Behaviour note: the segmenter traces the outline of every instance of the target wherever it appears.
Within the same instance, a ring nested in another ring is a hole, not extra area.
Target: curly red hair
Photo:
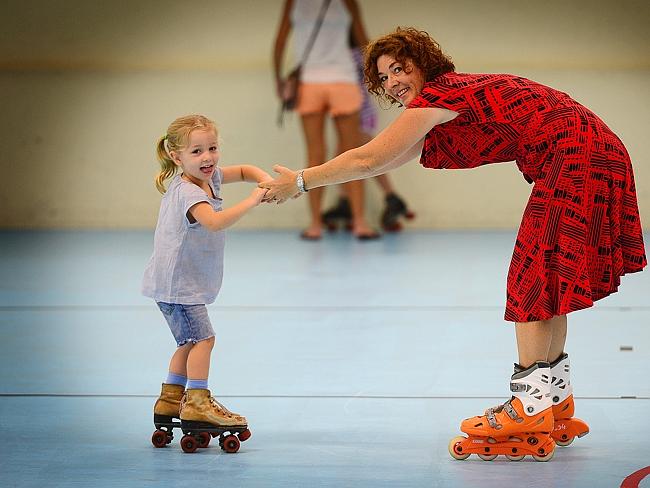
[[[369,91],[378,97],[387,99],[392,103],[399,103],[387,94],[380,81],[377,68],[377,59],[383,55],[389,55],[404,65],[408,60],[422,72],[425,81],[432,81],[437,75],[455,71],[455,67],[450,57],[443,53],[438,43],[426,32],[410,27],[398,27],[395,31],[383,36],[368,44],[364,52],[364,79]]]

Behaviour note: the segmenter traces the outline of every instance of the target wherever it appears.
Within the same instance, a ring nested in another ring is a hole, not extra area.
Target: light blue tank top
[[[210,304],[216,299],[222,282],[225,231],[209,231],[198,222],[190,223],[187,217],[188,209],[199,202],[208,202],[215,211],[221,211],[222,200],[219,196],[222,179],[222,170],[217,167],[211,181],[211,186],[216,198],[207,195],[201,188],[177,175],[171,181],[167,191],[162,198],[154,239],[154,252],[144,272],[142,287],[142,294],[162,302],[186,304]]]

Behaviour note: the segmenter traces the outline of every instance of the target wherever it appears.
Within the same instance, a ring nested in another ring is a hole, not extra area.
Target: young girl
[[[231,436],[222,436],[221,446],[234,453],[239,447],[239,441],[250,437],[246,418],[227,409],[213,398],[208,388],[210,357],[215,340],[206,305],[214,301],[221,285],[223,268],[224,230],[261,202],[266,190],[256,188],[240,203],[222,210],[220,191],[222,184],[241,181],[261,182],[270,176],[259,168],[248,165],[218,167],[219,157],[218,134],[214,123],[202,115],[189,115],[175,119],[157,145],[157,155],[162,169],[156,179],[156,186],[163,195],[154,240],[154,251],[144,273],[142,293],[156,301],[171,330],[178,347],[171,357],[167,379],[162,385],[162,392],[154,407],[154,422],[157,429],[152,438],[155,447],[163,447],[172,441],[172,427],[181,427],[186,436],[180,441],[184,451],[193,452],[197,446],[207,446],[211,435],[231,432]],[[162,184],[171,177],[167,190]],[[172,419],[181,419],[180,424]]]

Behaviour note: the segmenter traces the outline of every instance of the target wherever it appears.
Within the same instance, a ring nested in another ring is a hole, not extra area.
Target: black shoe
[[[397,232],[402,229],[402,225],[398,218],[402,217],[411,220],[415,217],[414,213],[408,209],[404,201],[400,197],[393,193],[389,193],[385,199],[386,205],[381,218],[382,228],[387,232]]]
[[[346,197],[340,197],[336,205],[323,213],[322,213],[321,217],[324,224],[330,232],[336,231],[340,225],[347,230],[351,230],[352,226],[352,216],[349,201]]]

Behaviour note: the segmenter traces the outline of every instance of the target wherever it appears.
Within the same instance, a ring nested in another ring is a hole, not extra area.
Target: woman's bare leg
[[[314,114],[306,114],[301,117],[307,152],[307,167],[317,166],[323,163],[326,159],[325,128],[325,113],[316,113]],[[307,237],[320,237],[322,233],[321,204],[323,193],[323,188],[319,187],[309,190],[308,197],[310,212],[310,224],[305,233]]]

